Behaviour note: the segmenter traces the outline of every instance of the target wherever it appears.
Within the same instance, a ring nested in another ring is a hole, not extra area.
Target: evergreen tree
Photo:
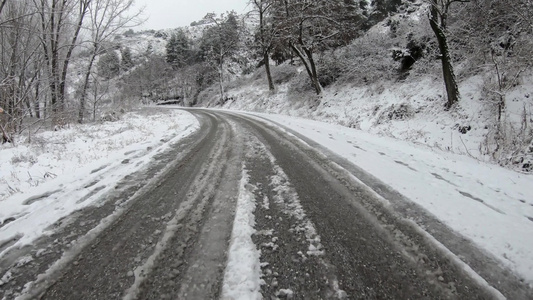
[[[191,55],[190,45],[191,43],[183,30],[179,30],[177,33],[173,33],[170,38],[166,46],[166,61],[175,69],[183,67],[186,65]]]
[[[114,77],[118,75],[120,71],[120,59],[116,51],[112,50],[101,56],[98,62],[98,72],[99,76],[109,79]]]
[[[218,75],[221,101],[224,99],[224,88],[223,84],[224,78],[224,65],[227,61],[229,59],[234,56],[239,48],[240,40],[239,33],[240,29],[235,12],[231,12],[223,21],[213,18],[212,22],[216,25],[207,28],[204,32],[203,36],[200,42],[200,58],[215,70],[217,71]]]
[[[122,69],[127,70],[134,66],[131,50],[129,47],[124,47],[126,48],[121,49],[121,63]]]
[[[200,55],[204,61],[214,60],[218,64],[222,63],[229,57],[235,53],[238,48],[239,40],[239,27],[236,15],[232,11],[224,21],[220,22],[215,19],[212,20],[217,24],[206,29],[200,42]]]

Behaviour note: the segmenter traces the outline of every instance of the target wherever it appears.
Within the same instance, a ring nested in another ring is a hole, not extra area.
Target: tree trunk
[[[35,99],[34,106],[36,117],[36,118],[41,119],[40,102],[40,75],[36,82],[35,89]]]
[[[89,4],[91,0],[79,0],[79,9],[74,30],[72,32],[72,36],[68,37],[64,27],[67,20],[67,15],[75,13],[72,11],[67,11],[69,4],[68,0],[53,0],[51,3],[50,12],[47,11],[46,2],[41,2],[39,14],[40,14],[42,34],[42,42],[44,57],[49,69],[49,81],[51,100],[51,105],[53,116],[53,124],[61,124],[66,120],[63,120],[64,116],[59,116],[65,110],[65,98],[66,80],[69,63],[71,56],[76,44]],[[63,45],[60,43],[66,39],[69,39],[71,44]],[[63,49],[66,49],[65,57],[61,56]]]
[[[0,13],[1,13],[4,7],[7,2],[7,0],[2,0],[0,3]]]
[[[41,114],[42,119],[45,119],[49,117],[50,116],[49,109],[49,101],[48,96],[46,93],[44,96],[43,107],[42,116]]]
[[[270,91],[274,91],[275,89],[271,73],[270,66],[270,62],[269,55],[268,51],[265,51],[264,54],[264,58],[265,70],[267,77],[269,88]]]
[[[437,38],[441,55],[442,68],[443,72],[443,77],[445,84],[447,95],[447,99],[446,108],[449,109],[450,108],[459,101],[460,95],[453,68],[446,35],[443,28],[439,24],[438,18],[439,18],[437,10],[433,5],[431,9],[430,25],[435,34]]]
[[[505,94],[503,89],[502,74],[501,76],[499,65],[494,56],[494,54],[491,50],[491,58],[493,63],[495,67],[497,77],[498,87],[498,91],[494,93],[496,93],[499,99],[498,102],[498,122],[501,122],[502,116],[503,113],[506,107]]]
[[[260,25],[261,45],[263,48],[263,61],[265,65],[265,70],[267,77],[270,92],[275,90],[272,78],[270,67],[270,61],[269,56],[270,44],[268,45],[266,44],[265,31],[264,16],[266,12],[267,8],[264,7],[265,3],[261,0],[259,3],[255,2],[259,12]]]
[[[24,103],[25,101],[27,111],[28,111],[30,118],[33,118],[34,116],[33,109],[32,111],[33,106],[29,97],[26,97]]]
[[[0,125],[0,130],[2,134],[2,143],[12,143],[12,140],[10,136],[6,131],[2,125],[1,123]]]
[[[57,121],[56,113],[58,109],[57,105],[58,103],[58,83],[59,79],[58,62],[59,51],[58,47],[59,39],[59,31],[61,28],[61,18],[63,10],[61,8],[58,13],[53,13],[49,14],[46,10],[45,2],[42,2],[39,13],[40,14],[41,28],[41,44],[43,47],[43,53],[48,69],[48,83],[50,90],[50,104],[52,117],[54,118],[53,123],[54,125]],[[57,12],[58,1],[52,1],[51,12]],[[56,17],[59,17],[59,21],[56,21]],[[49,24],[49,29],[47,26]]]
[[[307,56],[310,65],[312,77],[311,79],[317,95],[320,95],[322,92],[322,87],[320,83],[318,78],[318,74],[313,56],[313,54],[311,50],[307,48],[303,48]]]
[[[50,32],[51,32],[50,36],[51,52],[52,59],[51,68],[52,73],[51,80],[51,99],[53,116],[54,120],[54,125],[58,123],[57,117],[58,119],[57,113],[61,111],[61,103],[59,89],[60,74],[59,71],[59,50],[60,32],[62,29],[62,18],[64,11],[64,5],[61,7],[59,12],[56,12],[58,1],[53,0],[52,3],[52,13],[50,14],[51,22],[50,20],[51,27]],[[55,19],[57,13],[57,24]],[[46,36],[46,32],[42,33]]]
[[[219,82],[220,100],[220,104],[222,105],[224,101],[224,94],[223,77],[223,61],[221,61],[218,72],[219,74]]]
[[[96,121],[97,104],[98,100],[98,85],[94,85],[94,89],[92,92],[92,96],[94,97],[92,110],[92,114],[93,122]]]
[[[59,81],[59,92],[60,108],[63,112],[65,108],[65,97],[66,79],[71,56],[76,45],[77,40],[82,27],[84,18],[87,12],[91,0],[84,0],[79,3],[79,12],[78,21],[77,23],[69,46],[68,46],[66,55],[63,61],[63,63],[60,80]]]
[[[313,59],[312,52],[309,50],[304,50],[309,59],[309,61],[307,60],[301,50],[293,44],[291,42],[291,47],[300,59],[303,64],[310,79],[313,87],[314,88],[317,95],[321,95],[322,91],[322,88],[318,80],[318,78],[315,64]]]
[[[97,51],[95,48],[95,51],[91,56],[86,72],[83,85],[82,87],[82,91],[80,97],[80,106],[78,116],[78,123],[82,124],[84,120],[85,108],[86,107],[87,91],[89,84],[91,71],[94,63]]]

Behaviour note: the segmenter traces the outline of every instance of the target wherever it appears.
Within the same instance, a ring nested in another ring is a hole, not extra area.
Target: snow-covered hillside
[[[432,57],[428,49],[409,71],[398,71],[399,63],[394,60],[391,54],[396,49],[403,51],[406,40],[428,47],[434,47],[434,37],[428,26],[425,7],[420,6],[388,18],[372,27],[367,33],[347,47],[317,55],[319,72],[336,77],[336,81],[326,87],[322,95],[317,97],[312,91],[306,72],[297,59],[293,62],[271,67],[276,87],[276,92],[269,92],[264,71],[261,67],[248,77],[227,84],[227,102],[220,104],[218,95],[210,90],[200,94],[199,104],[206,106],[219,106],[223,108],[293,115],[333,123],[383,136],[388,136],[471,157],[486,162],[497,163],[521,172],[533,171],[533,69],[519,70],[519,80],[499,92],[497,86],[496,65],[472,66],[477,58],[463,53],[457,53],[457,71],[461,101],[449,111],[445,109],[446,95],[440,62]],[[503,95],[506,106],[499,123],[495,95]],[[515,74],[510,72],[504,76]]]
[[[318,104],[315,96],[311,94],[296,96],[288,93],[288,84],[279,86],[277,91],[273,96],[261,79],[247,86],[236,88],[229,91],[231,100],[224,104],[223,108],[292,115],[343,125],[352,128],[399,139],[473,157],[483,161],[492,161],[487,152],[486,137],[494,121],[494,114],[480,96],[482,83],[480,77],[474,76],[460,83],[460,88],[463,93],[463,100],[455,110],[445,111],[443,101],[444,88],[439,78],[426,77],[402,82],[380,82],[372,83],[365,87],[352,87],[348,85],[336,86],[325,91]],[[515,124],[520,124],[526,108],[526,120],[530,125],[532,121],[533,101],[527,96],[533,93],[533,86],[519,86],[511,93],[512,105],[508,107],[509,117],[514,118]]]

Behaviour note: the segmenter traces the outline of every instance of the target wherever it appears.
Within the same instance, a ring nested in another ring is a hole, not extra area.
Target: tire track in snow
[[[299,196],[294,188],[291,184],[286,174],[281,167],[277,165],[275,157],[270,152],[265,151],[273,167],[275,174],[270,179],[273,190],[276,194],[274,197],[274,201],[283,208],[283,212],[297,220],[293,228],[294,232],[302,232],[305,234],[308,244],[307,256],[317,256],[319,262],[323,268],[325,274],[322,274],[327,281],[330,290],[326,292],[328,298],[333,298],[344,299],[348,296],[346,292],[340,288],[334,266],[329,262],[325,256],[325,250],[321,242],[321,238],[312,222],[307,216],[300,202]]]
[[[330,159],[300,139],[282,130],[274,129],[250,118],[242,117],[245,123],[253,128],[291,180],[291,184],[299,194],[308,214],[322,234],[322,243],[329,249],[325,256],[338,267],[336,271],[340,284],[352,297],[369,298],[452,298],[456,296],[467,299],[490,299],[496,296],[470,278],[464,276],[463,271],[452,264],[430,245],[424,242],[409,228],[405,228],[404,222],[391,216],[383,197],[376,197],[376,192],[369,192],[366,186],[347,178],[344,173],[330,166]],[[259,224],[266,223],[274,231],[260,230],[257,239],[265,244],[272,244],[287,222],[274,213],[262,209],[264,205],[257,208],[256,219]],[[266,280],[270,285],[283,275],[271,270],[271,266],[266,265],[264,271]],[[260,176],[253,176],[258,182],[258,187],[263,186],[257,196],[258,200],[264,196],[260,192],[268,193],[269,182],[261,181]],[[286,282],[307,281],[306,272],[292,278],[284,278]],[[297,293],[290,294],[285,293],[278,295],[306,299]],[[273,262],[282,255],[263,253],[262,257],[269,254]],[[277,251],[289,247],[288,242],[284,240]],[[329,298],[316,293],[306,298]],[[281,269],[295,266],[288,261]],[[408,237],[403,237],[400,232],[407,229]],[[411,249],[417,256],[408,255]],[[389,221],[395,223],[393,227],[388,226]],[[291,258],[302,263],[299,257]],[[312,289],[311,282],[305,282]],[[303,271],[297,266],[295,270]],[[263,252],[269,249],[262,247]],[[318,278],[317,274],[310,275]]]
[[[223,279],[227,257],[227,253],[229,248],[235,216],[235,211],[241,181],[243,176],[242,163],[244,146],[243,141],[243,136],[235,126],[234,122],[229,122],[231,129],[232,142],[227,155],[227,160],[216,163],[225,168],[219,178],[220,182],[214,192],[212,203],[204,218],[205,222],[202,228],[196,243],[192,246],[187,260],[188,268],[181,277],[181,287],[176,299],[214,299],[219,297],[223,286]]]
[[[320,237],[313,223],[306,214],[300,202],[299,197],[284,171],[277,163],[275,158],[260,141],[255,138],[246,157],[250,165],[253,178],[251,183],[257,186],[254,190],[255,198],[263,201],[258,205],[256,214],[259,221],[254,239],[261,249],[261,263],[266,284],[262,286],[263,297],[275,299],[283,297],[341,299],[347,298],[347,293],[340,288],[336,273],[336,267],[331,264],[328,259]]]
[[[148,171],[146,185],[136,189],[133,195],[119,193],[115,196],[124,204],[117,204],[116,210],[101,220],[98,225],[82,236],[71,242],[72,246],[31,284],[26,284],[22,297],[28,299],[37,297],[57,299],[89,298],[98,299],[118,299],[131,284],[134,277],[127,272],[134,269],[142,259],[148,257],[155,246],[152,242],[162,235],[166,224],[160,221],[168,221],[172,216],[171,212],[177,210],[188,190],[180,190],[179,186],[190,187],[198,173],[195,161],[204,161],[210,156],[217,141],[212,138],[216,135],[216,126],[212,126],[214,119],[210,117],[211,125],[202,125],[202,129],[183,144],[176,145],[170,151],[162,153],[158,162]],[[179,176],[179,172],[184,172],[192,176]]]
[[[227,161],[227,152],[229,148],[230,135],[228,127],[222,126],[222,131],[209,157],[205,163],[206,167],[197,177],[189,189],[186,199],[179,208],[172,220],[168,222],[163,236],[158,243],[154,251],[142,265],[137,267],[134,272],[135,280],[124,296],[123,300],[139,299],[174,298],[172,297],[183,298],[180,294],[187,294],[188,287],[183,286],[183,277],[188,272],[186,265],[195,263],[190,261],[191,251],[194,247],[196,241],[195,237],[201,229],[207,212],[212,204],[214,196],[219,186]],[[206,295],[207,299],[213,295]]]

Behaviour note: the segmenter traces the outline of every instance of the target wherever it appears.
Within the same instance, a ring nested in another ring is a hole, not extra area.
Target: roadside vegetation
[[[1,0],[0,5],[0,58],[2,62],[0,73],[0,122],[2,143],[15,143],[21,133],[28,136],[43,128],[60,130],[70,124],[100,121],[114,112],[116,116],[139,105],[170,100],[185,106],[217,106],[294,114],[388,135],[498,163],[525,172],[533,170],[533,116],[532,84],[533,4],[527,0],[498,1],[494,0],[372,0],[296,1],[250,0],[250,13],[242,16],[232,12],[221,15],[210,14],[184,28],[135,32],[131,27],[139,23],[138,12],[130,11],[132,1],[87,0],[11,1]]]

